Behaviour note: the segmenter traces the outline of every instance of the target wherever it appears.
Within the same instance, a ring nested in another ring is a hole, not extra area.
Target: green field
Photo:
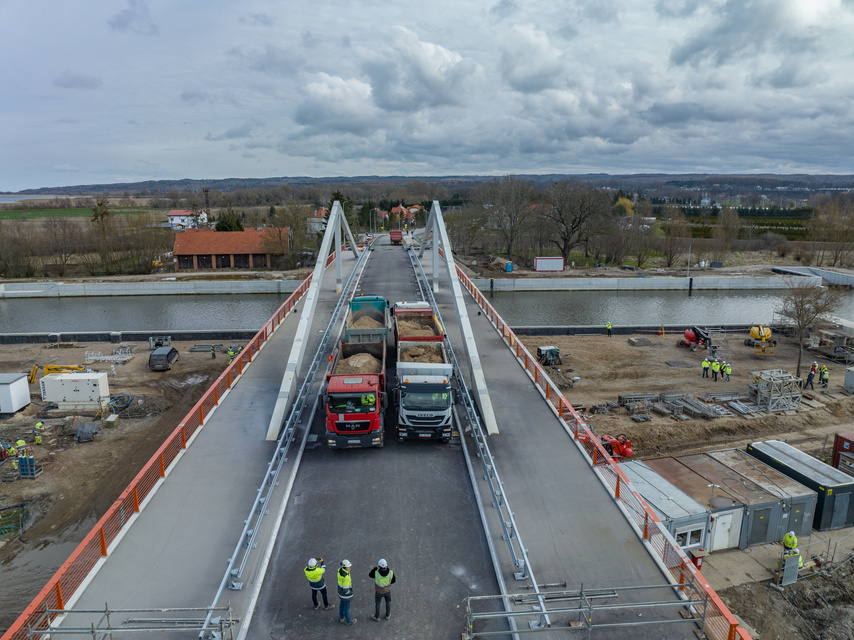
[[[93,212],[91,208],[70,208],[68,209],[32,209],[10,210],[0,210],[0,220],[26,220],[41,219],[59,217],[72,217],[76,218],[92,216]],[[150,210],[142,208],[111,208],[110,213],[114,215],[127,215],[143,213]]]

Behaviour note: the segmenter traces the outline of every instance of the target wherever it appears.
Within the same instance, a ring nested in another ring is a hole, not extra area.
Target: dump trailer
[[[366,343],[348,343],[341,340],[330,358],[330,364],[326,374],[326,387],[323,393],[323,402],[326,409],[326,444],[331,448],[382,447],[384,443],[384,409],[387,404],[385,389],[386,344],[384,339],[380,342]]]
[[[416,301],[412,302],[399,302],[394,305],[393,313],[395,329],[395,345],[402,340],[415,342],[442,343],[445,339],[445,331],[435,314],[430,304],[424,301]]]
[[[401,442],[406,439],[439,439],[446,443],[451,439],[452,423],[452,405],[456,397],[456,391],[452,388],[453,372],[444,343],[440,341],[431,342],[400,340],[397,344],[396,385],[394,395],[398,410],[397,438]]]
[[[402,245],[403,232],[399,230],[393,230],[389,232],[390,242],[393,245]]]
[[[388,333],[388,308],[385,299],[379,296],[359,296],[350,301],[348,317],[346,321],[345,338],[346,342],[351,343],[367,342],[369,343],[385,341]]]

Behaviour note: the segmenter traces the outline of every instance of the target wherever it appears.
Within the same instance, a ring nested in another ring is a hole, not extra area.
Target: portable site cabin
[[[817,493],[811,489],[739,449],[728,449],[710,452],[709,455],[756,483],[770,493],[780,496],[783,502],[783,511],[774,540],[781,540],[788,531],[794,531],[797,536],[810,536],[817,500]]]
[[[772,440],[763,442],[756,442],[748,445],[746,452],[817,492],[817,503],[813,521],[813,528],[819,531],[832,530],[852,526],[854,522],[854,478],[781,441]]]
[[[673,537],[683,550],[696,548],[706,549],[708,532],[710,523],[710,514],[708,510],[684,492],[663,478],[655,471],[641,461],[620,462],[620,468],[626,475],[632,487],[653,510]]]
[[[782,517],[782,500],[778,495],[770,493],[758,485],[707,454],[702,454],[677,457],[678,460],[710,482],[715,484],[729,492],[745,505],[738,545],[741,549],[758,544],[765,544],[776,541]]]
[[[14,413],[30,404],[30,393],[26,375],[21,373],[10,373],[6,374],[0,374],[0,413]]]
[[[707,550],[711,552],[738,547],[745,505],[723,488],[712,487],[710,482],[674,458],[658,458],[644,461],[647,465],[665,479],[687,494],[710,512],[710,523],[707,535]]]

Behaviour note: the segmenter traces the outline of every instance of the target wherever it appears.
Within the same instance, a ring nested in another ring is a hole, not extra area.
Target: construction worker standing
[[[351,564],[349,560],[345,559],[341,561],[337,576],[339,603],[339,622],[349,625],[355,624],[358,620],[350,617],[350,607],[353,594],[351,571]]]
[[[228,364],[232,363],[233,359],[234,359],[235,353],[233,346],[229,346],[227,352],[227,353],[229,357]]]
[[[304,570],[305,575],[309,582],[311,589],[312,599],[315,611],[320,608],[317,596],[318,592],[322,595],[323,605],[326,610],[333,609],[335,605],[329,605],[328,598],[324,577],[326,566],[322,558],[318,557],[309,559],[307,565]]]
[[[820,380],[822,387],[826,390],[828,386],[829,380],[829,372],[828,368],[824,365],[822,365],[820,373]]]
[[[716,358],[711,364],[711,368],[714,381],[717,381],[719,372],[720,372],[721,366],[718,360]]]
[[[732,371],[732,367],[730,363],[724,362],[724,366],[723,369],[725,376],[725,381],[730,381],[730,376]]]
[[[34,434],[34,442],[37,446],[42,444],[42,435],[44,428],[44,424],[42,421],[38,421],[34,427],[33,436]]]
[[[709,378],[709,371],[711,364],[707,355],[702,362],[702,378]]]
[[[612,336],[612,325],[610,321],[609,320],[606,324],[607,336],[610,337]]]
[[[814,362],[812,365],[807,377],[806,381],[804,385],[804,390],[808,385],[814,391],[814,386],[813,382],[815,375],[817,371],[817,362]]]
[[[213,344],[212,343],[210,347],[211,359],[215,359],[215,348]]]
[[[375,580],[375,614],[370,617],[373,621],[379,621],[380,605],[382,600],[385,599],[385,620],[390,619],[390,586],[396,582],[396,577],[393,571],[388,567],[388,562],[384,559],[380,559],[377,564],[369,573],[369,577]]]

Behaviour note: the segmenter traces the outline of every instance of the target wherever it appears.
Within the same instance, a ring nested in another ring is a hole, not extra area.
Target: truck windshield
[[[407,389],[401,399],[402,406],[406,409],[412,411],[426,411],[445,410],[449,408],[451,401],[450,392],[446,389],[434,392],[414,392]]]
[[[344,413],[367,413],[374,412],[376,408],[376,393],[366,393],[364,394],[330,394],[328,402],[328,406],[331,413],[343,414]]]

